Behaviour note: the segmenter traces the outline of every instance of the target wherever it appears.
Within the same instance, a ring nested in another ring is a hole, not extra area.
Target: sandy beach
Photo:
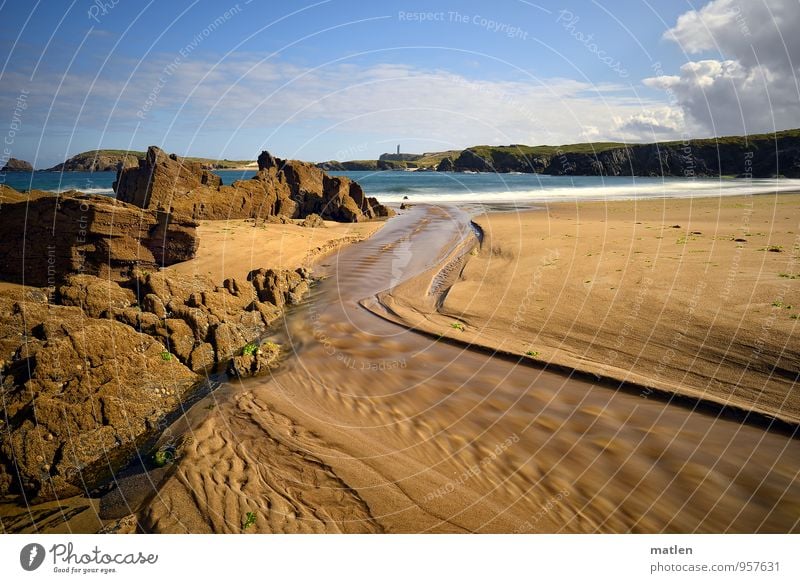
[[[430,294],[432,273],[427,273],[380,296],[396,318],[420,330],[526,358],[637,385],[643,398],[655,391],[664,391],[757,412],[792,423],[800,422],[800,398],[795,387],[800,365],[800,353],[796,337],[800,311],[800,228],[796,214],[800,195],[760,196],[553,204],[539,210],[481,215],[474,220],[484,232],[483,244],[467,258],[464,267],[439,305]]]
[[[548,256],[542,237],[574,234],[576,222],[564,206],[536,212],[478,218],[487,232],[483,247],[465,266],[454,259],[472,240],[463,211],[420,206],[393,220],[367,241],[340,251],[329,263],[335,267],[306,304],[299,306],[271,338],[291,348],[292,356],[272,375],[234,383],[199,406],[211,412],[199,418],[173,472],[136,515],[144,532],[172,533],[449,532],[791,532],[797,529],[795,509],[800,496],[795,480],[798,453],[791,435],[652,398],[543,368],[528,358],[512,359],[403,329],[362,309],[359,301],[389,288],[414,304],[417,327],[464,339],[474,328],[492,330],[498,335],[481,337],[487,345],[500,337],[522,353],[533,317],[515,333],[505,332],[493,317],[516,314],[510,294],[523,294],[529,283],[518,274]],[[682,228],[715,234],[708,219],[686,222],[688,204],[703,215],[716,204],[737,204],[737,200],[669,201],[641,204],[631,228],[638,246],[650,230],[677,246],[673,218],[679,212]],[[596,212],[598,233],[624,226],[632,203],[616,203],[604,213],[601,205],[580,205],[580,228],[594,224],[585,213]],[[438,314],[435,299],[452,283],[441,310],[453,310],[451,302],[463,301],[490,323],[480,328],[478,316]],[[559,260],[569,265],[576,241],[566,236]],[[577,304],[561,313],[563,318],[586,313]],[[572,274],[565,279],[582,283],[599,275]],[[500,231],[495,224],[518,221],[512,231]],[[468,291],[474,277],[491,284]],[[564,294],[543,281],[541,293]],[[535,259],[520,252],[522,239]],[[754,251],[761,258],[783,254]],[[450,327],[458,319],[465,331]],[[606,252],[622,251],[608,243]]]
[[[221,282],[228,278],[245,278],[251,270],[259,268],[286,269],[294,270],[300,267],[309,267],[324,255],[344,245],[365,239],[383,226],[384,222],[342,223],[325,220],[325,227],[302,227],[297,220],[291,224],[269,223],[255,223],[251,220],[202,220],[198,228],[200,243],[196,258],[166,268],[176,273],[206,275],[216,282]]]

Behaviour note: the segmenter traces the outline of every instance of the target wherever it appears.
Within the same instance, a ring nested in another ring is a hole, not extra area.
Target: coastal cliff
[[[702,177],[731,176],[762,178],[779,176],[800,178],[800,130],[787,130],[775,133],[641,144],[628,144],[617,142],[582,143],[558,146],[541,145],[473,146],[463,150],[420,154],[383,155],[377,160],[330,161],[317,165],[328,171],[372,170],[402,170],[456,172],[536,173],[551,175],[652,176]]]
[[[498,147],[478,146],[464,150],[453,162],[455,171],[507,172],[531,172],[554,175],[651,176],[715,177],[720,176],[765,177],[783,176],[792,178],[800,176],[800,131],[793,130],[774,134],[744,137],[695,140],[646,144],[620,144],[614,143],[580,144],[557,147],[502,146]]]

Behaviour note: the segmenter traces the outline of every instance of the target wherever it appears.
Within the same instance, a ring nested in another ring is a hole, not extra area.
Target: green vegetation
[[[140,160],[145,158],[147,152],[141,151],[114,149],[102,149],[82,152],[69,158],[69,160],[78,159],[90,159],[104,157],[134,157]],[[218,159],[199,157],[190,157],[188,156],[183,158],[188,161],[201,163],[214,169],[227,169],[244,167],[255,163],[255,160],[238,160]]]
[[[800,279],[800,274],[783,273],[779,273],[778,276],[781,278],[792,279],[792,280],[796,279]]]
[[[153,455],[153,463],[159,467],[163,467],[175,460],[174,459],[174,453],[172,449],[173,448],[165,447],[157,450]]]
[[[247,530],[251,526],[255,524],[256,520],[256,513],[248,511],[245,516],[242,526],[242,530]]]
[[[452,328],[463,332],[465,329],[463,323],[459,322],[454,322],[450,324]]]
[[[248,342],[242,349],[242,355],[247,356],[253,356],[257,351],[259,347],[258,343],[252,342]]]
[[[538,357],[540,353],[537,351],[526,351],[525,354],[527,356],[534,358]]]
[[[169,351],[165,350],[161,352],[161,356],[162,360],[167,361],[171,361],[172,359],[172,355]]]

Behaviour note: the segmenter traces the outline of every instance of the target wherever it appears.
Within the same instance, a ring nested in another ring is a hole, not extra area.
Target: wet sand
[[[391,221],[371,238],[331,256],[319,266],[331,276],[318,285],[309,301],[287,316],[285,329],[270,337],[290,347],[292,354],[274,375],[233,383],[214,395],[213,410],[192,428],[190,445],[160,489],[136,512],[144,531],[164,532],[796,532],[800,527],[800,449],[791,434],[743,423],[702,409],[676,405],[654,395],[645,397],[612,385],[549,371],[530,358],[512,358],[478,351],[380,319],[358,303],[424,273],[434,305],[458,276],[463,263],[459,257],[475,243],[466,214],[456,209],[416,207]],[[494,295],[481,301],[496,308],[504,299]]]
[[[202,221],[197,229],[200,243],[197,255],[193,260],[165,268],[179,273],[208,275],[218,284],[230,277],[244,279],[249,271],[256,268],[293,269],[312,266],[334,250],[371,236],[386,223],[381,221],[351,224],[326,221],[325,228],[309,228],[294,224],[257,224],[244,220]],[[51,502],[28,504],[17,495],[0,499],[0,532],[35,533],[93,533],[105,527],[115,527],[118,519],[124,518],[138,508],[143,500],[151,498],[165,472],[158,470],[142,474],[140,467],[117,477],[116,488],[102,498],[73,497]],[[169,429],[169,433],[181,434],[208,414],[209,402],[213,406],[214,398],[207,398],[180,419]],[[0,281],[0,291],[22,295],[30,287]],[[172,438],[165,434],[159,442],[168,442]]]
[[[403,322],[422,330],[549,364],[592,373],[613,381],[637,384],[643,398],[658,390],[752,411],[793,423],[800,423],[800,391],[796,385],[800,369],[800,226],[800,195],[734,197],[553,204],[542,210],[481,215],[474,220],[486,234],[482,245],[462,266],[446,296],[439,303],[430,292],[431,273],[406,283],[381,296],[381,301]]]

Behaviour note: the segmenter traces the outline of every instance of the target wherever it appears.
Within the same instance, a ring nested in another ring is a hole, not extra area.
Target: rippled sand
[[[220,394],[214,410],[193,429],[192,442],[172,474],[138,514],[144,530],[162,532],[795,532],[800,514],[800,451],[794,438],[650,395],[543,370],[529,360],[495,356],[408,330],[377,317],[360,307],[358,301],[449,261],[449,252],[472,237],[466,216],[461,211],[419,207],[394,220],[372,238],[332,257],[326,267],[331,276],[319,285],[309,303],[287,317],[285,330],[274,338],[290,346],[293,354],[273,377],[247,380]]]

